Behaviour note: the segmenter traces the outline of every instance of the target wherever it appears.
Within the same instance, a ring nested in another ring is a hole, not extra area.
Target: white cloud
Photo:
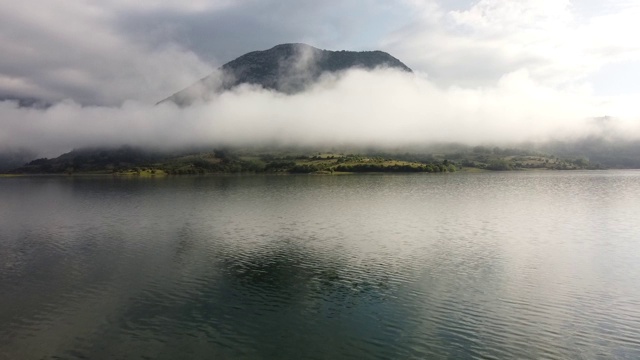
[[[635,34],[640,33],[640,4],[632,0],[585,0],[571,2],[567,0],[495,0],[465,1],[455,1],[455,6],[443,7],[444,0],[397,0],[392,4],[378,0],[369,0],[365,2],[259,1],[198,0],[189,2],[148,0],[138,1],[110,0],[99,2],[24,1],[0,3],[0,94],[42,98],[53,101],[69,98],[83,104],[118,104],[126,100],[154,102],[181,89],[210,72],[212,68],[245,52],[267,48],[282,42],[305,41],[317,46],[335,49],[372,49],[376,43],[418,71],[426,72],[438,85],[472,87],[493,85],[505,74],[526,69],[533,78],[550,86],[571,87],[589,80],[588,76],[607,64],[640,61],[640,45]],[[387,29],[405,22],[404,27],[393,33]],[[361,15],[355,20],[351,14],[356,11]]]
[[[105,6],[101,7],[85,2],[44,2],[21,1],[0,3],[0,13],[7,14],[0,17],[0,49],[3,55],[0,59],[0,95],[14,95],[43,98],[50,101],[58,101],[65,98],[72,98],[79,102],[87,104],[118,104],[128,99],[153,102],[167,96],[169,91],[177,90],[211,71],[211,67],[203,62],[192,52],[173,44],[152,48],[134,42],[121,34],[112,26],[115,11]]]
[[[638,139],[640,111],[592,95],[587,88],[566,92],[537,83],[525,70],[504,75],[495,87],[473,89],[454,87],[444,90],[426,79],[390,70],[368,71],[354,70],[339,76],[327,76],[308,92],[289,96],[249,86],[244,86],[216,97],[212,101],[181,109],[170,103],[153,106],[136,102],[127,102],[119,107],[83,107],[71,102],[64,102],[44,110],[18,108],[10,102],[0,103],[0,116],[4,122],[0,130],[0,144],[14,148],[31,148],[46,156],[54,156],[77,147],[128,144],[165,147],[192,145],[251,145],[267,143],[278,143],[290,145],[388,145],[392,146],[446,142],[462,142],[470,144],[494,143],[499,144],[578,137],[599,132],[599,125],[589,119],[606,114],[613,117],[609,131]]]
[[[640,6],[627,3],[609,4],[611,11],[601,15],[578,12],[576,5],[566,0],[526,0],[520,1],[498,0],[481,0],[465,10],[444,11],[435,1],[420,2],[415,8],[421,15],[411,24],[391,35],[385,41],[385,47],[411,65],[426,69],[432,78],[444,85],[456,84],[466,86],[473,86],[493,84],[504,74],[525,68],[537,80],[553,86],[569,86],[584,79],[605,64],[640,58],[640,42],[634,34],[640,33],[640,25],[637,20],[640,13]]]

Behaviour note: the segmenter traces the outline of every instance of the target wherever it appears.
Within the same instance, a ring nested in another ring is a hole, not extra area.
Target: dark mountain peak
[[[321,51],[321,50],[310,45],[302,43],[287,43],[283,44],[280,44],[275,46],[270,49],[262,51],[256,51],[254,52],[277,51],[296,51],[302,49]]]
[[[207,99],[214,93],[231,89],[242,84],[253,84],[269,89],[289,94],[300,92],[304,90],[324,73],[334,73],[353,68],[373,69],[380,67],[386,67],[399,69],[403,71],[412,72],[410,68],[397,59],[385,52],[379,51],[338,51],[322,50],[303,43],[288,43],[275,46],[267,50],[250,52],[235,59],[225,64],[214,73],[185,89],[162,101],[172,101],[181,106],[186,106],[199,99]]]
[[[253,51],[243,55],[234,60],[231,61],[222,67],[228,66],[239,60],[254,59],[262,57],[269,59],[280,58],[285,58],[297,55],[302,52],[321,52],[321,50],[309,45],[301,43],[289,43],[277,45],[266,50]]]

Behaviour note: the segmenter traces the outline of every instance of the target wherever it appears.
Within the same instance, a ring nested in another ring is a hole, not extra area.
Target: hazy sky
[[[21,1],[0,0],[0,98],[21,97],[41,99],[58,104],[49,110],[20,109],[10,102],[0,103],[0,147],[32,145],[57,151],[96,142],[115,143],[117,138],[145,142],[151,127],[156,139],[173,138],[172,123],[180,122],[185,140],[197,129],[208,129],[212,135],[202,140],[220,139],[220,133],[240,133],[232,124],[252,124],[270,117],[282,122],[282,129],[296,129],[301,137],[314,121],[326,121],[328,115],[359,129],[358,133],[371,133],[370,140],[381,141],[391,128],[394,140],[409,137],[429,139],[482,141],[541,136],[566,129],[567,134],[580,132],[577,124],[606,115],[625,123],[623,127],[635,128],[640,120],[640,37],[640,2],[633,0],[475,0],[362,0],[358,1],[264,0],[183,0]],[[303,42],[327,50],[386,50],[417,72],[414,80],[383,72],[368,75],[348,74],[338,79],[329,79],[311,95],[286,98],[256,89],[244,89],[215,103],[187,111],[165,107],[153,108],[154,103],[202,78],[221,65],[249,51],[266,49],[286,42]],[[325,110],[331,90],[342,91],[349,104],[336,97],[339,108],[299,118],[317,108]],[[373,93],[381,98],[370,115],[368,93],[381,83],[389,87]],[[404,106],[402,119],[393,116],[400,102]],[[397,102],[382,101],[390,93]],[[489,133],[468,131],[475,129],[490,129]],[[284,141],[286,130],[275,136]],[[245,109],[232,109],[230,103]]]
[[[126,100],[156,101],[188,85],[222,64],[250,51],[269,48],[280,43],[303,42],[322,48],[337,50],[385,50],[441,86],[493,86],[503,75],[526,69],[535,80],[557,87],[590,86],[594,92],[609,95],[640,93],[640,4],[634,0],[518,0],[448,0],[361,0],[357,1],[263,0],[198,0],[188,1],[124,0],[80,1],[0,0],[0,94],[57,100],[70,99],[82,104],[117,105]]]

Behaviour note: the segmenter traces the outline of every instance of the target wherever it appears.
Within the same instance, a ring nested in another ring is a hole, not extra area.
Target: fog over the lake
[[[590,94],[588,89],[576,89],[570,92],[544,87],[532,80],[526,71],[519,71],[505,75],[496,86],[483,88],[437,87],[424,76],[387,69],[380,69],[375,71],[353,70],[337,75],[327,75],[303,93],[287,95],[248,85],[214,96],[209,102],[197,102],[189,107],[181,108],[170,102],[155,105],[129,101],[118,107],[82,106],[70,101],[60,102],[46,109],[20,108],[15,102],[7,101],[0,103],[3,126],[0,130],[0,143],[7,147],[33,149],[41,156],[54,156],[77,147],[133,145],[168,148],[192,145],[226,146],[231,145],[311,145],[315,146],[358,145],[394,146],[454,142],[472,145],[487,144],[510,144],[527,141],[566,140],[598,135],[624,139],[637,139],[640,133],[638,112],[633,103],[615,102]]]
[[[26,0],[0,3],[0,152],[25,148],[48,158],[79,147],[133,145],[169,148],[191,145],[219,146],[234,145],[365,145],[396,146],[454,142],[471,145],[488,144],[514,144],[525,141],[568,140],[594,135],[616,140],[640,139],[640,111],[636,105],[640,90],[639,4],[622,0],[591,1],[505,0],[455,1],[433,0],[290,2],[216,1],[176,2],[128,2],[109,0],[96,4],[73,2],[63,4]],[[326,76],[302,94],[286,95],[245,85],[184,109],[169,103],[153,104],[205,76],[219,66],[247,52],[292,42],[301,42],[331,50],[384,50],[414,69],[414,75],[383,69],[372,71],[357,70]],[[16,101],[1,99],[34,99],[52,106],[36,108],[20,107]]]

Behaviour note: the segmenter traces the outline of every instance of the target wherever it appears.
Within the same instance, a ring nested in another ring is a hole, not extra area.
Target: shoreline
[[[418,174],[430,175],[464,173],[468,174],[485,173],[527,172],[597,172],[610,170],[611,171],[638,171],[640,169],[624,168],[594,169],[573,169],[569,170],[540,168],[532,169],[498,170],[491,170],[467,167],[469,168],[462,168],[452,172],[322,172],[300,173],[276,172],[269,173],[265,172],[257,172],[215,173],[215,172],[199,174],[176,174],[162,173],[158,174],[116,173],[103,173],[99,172],[93,173],[73,173],[69,174],[65,173],[0,173],[0,178],[31,177],[100,177],[129,178],[157,178],[180,177],[196,177],[219,176],[254,176],[258,175],[263,176],[333,176],[356,175],[420,175]]]

